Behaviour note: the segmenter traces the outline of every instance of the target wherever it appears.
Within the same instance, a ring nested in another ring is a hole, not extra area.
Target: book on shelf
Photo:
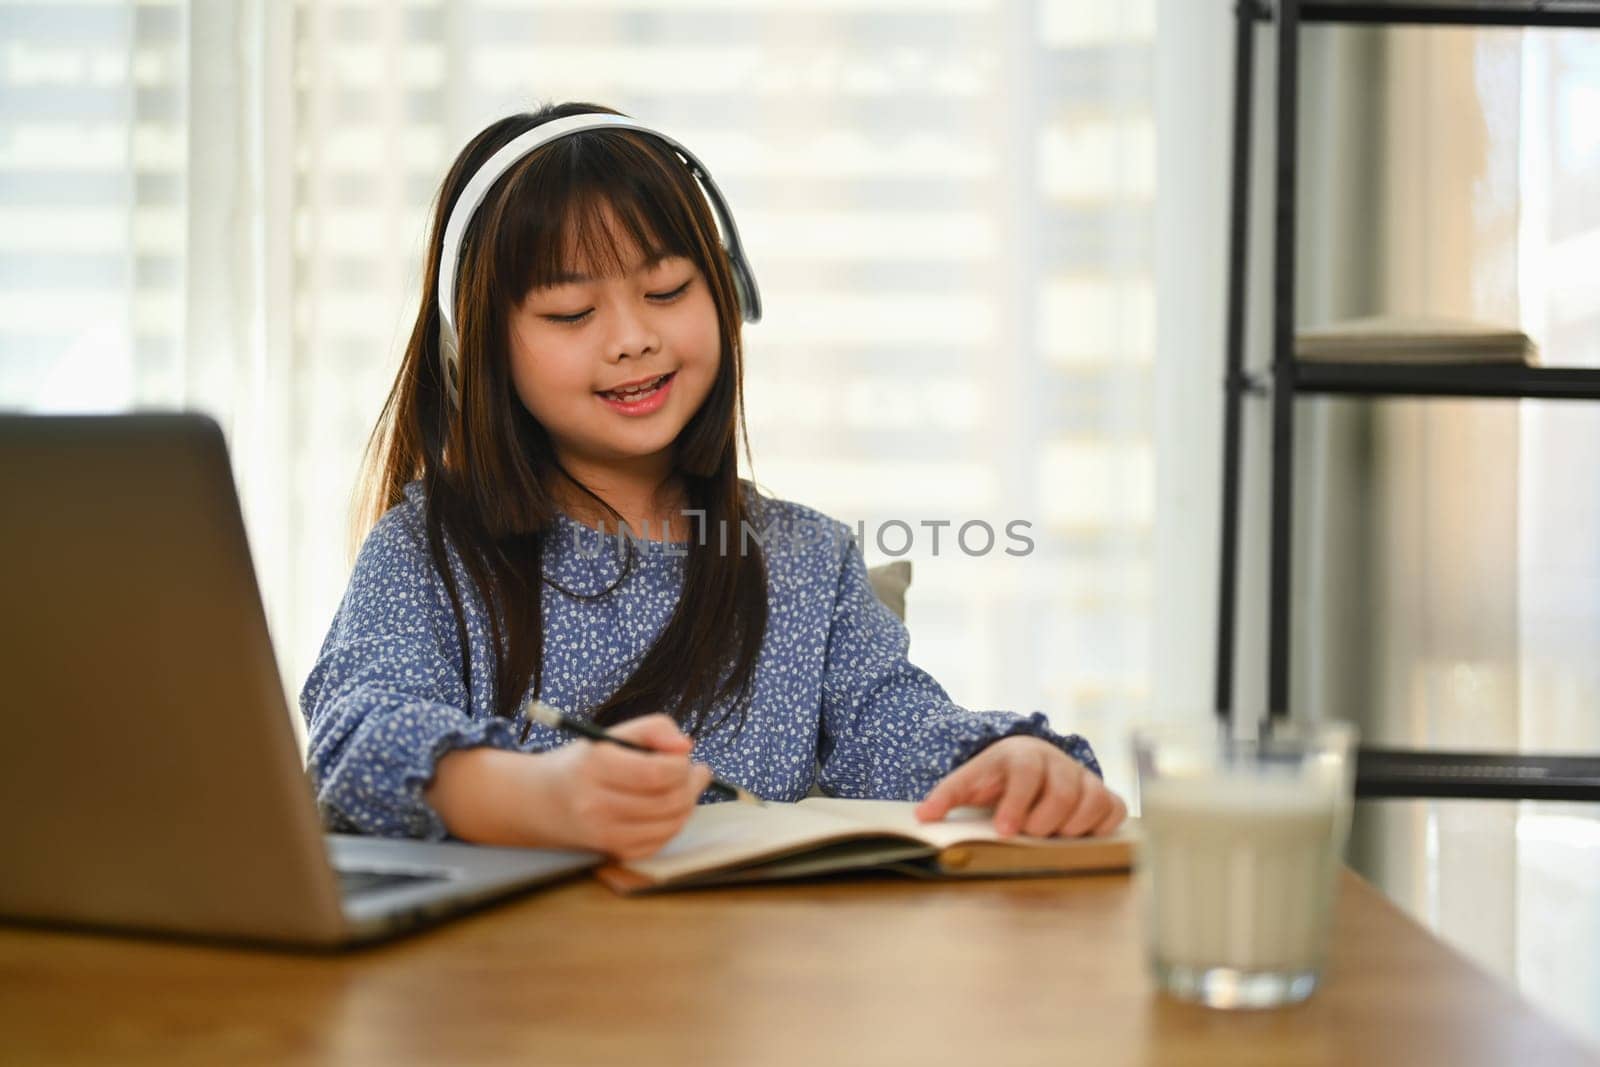
[[[915,819],[913,802],[811,798],[794,803],[767,802],[764,806],[726,802],[699,807],[677,836],[652,857],[604,866],[596,872],[602,882],[623,893],[812,877],[846,871],[881,870],[922,878],[1046,875],[1127,870],[1131,867],[1137,830],[1132,820],[1111,836],[1092,838],[1001,837],[993,828],[991,811],[977,808],[956,808],[942,821],[923,823]]]
[[[1322,327],[1297,330],[1295,341],[1295,357],[1300,360],[1325,362],[1537,365],[1537,347],[1525,333],[1516,327],[1440,318],[1393,316],[1381,316],[1347,320]]]

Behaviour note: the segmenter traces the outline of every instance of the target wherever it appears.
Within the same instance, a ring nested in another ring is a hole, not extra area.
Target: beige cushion
[[[869,580],[876,595],[884,603],[904,622],[905,616],[905,597],[913,574],[910,560],[898,560],[893,562],[867,568]]]

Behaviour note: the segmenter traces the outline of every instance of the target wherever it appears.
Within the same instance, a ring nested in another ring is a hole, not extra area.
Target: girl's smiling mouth
[[[614,410],[626,415],[642,415],[654,412],[664,404],[676,372],[670,372],[653,378],[641,379],[610,390],[597,392],[597,396]]]

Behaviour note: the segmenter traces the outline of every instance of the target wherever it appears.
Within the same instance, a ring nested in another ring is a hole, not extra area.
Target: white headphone
[[[682,158],[703,191],[721,229],[743,321],[756,324],[761,318],[761,301],[754,274],[746,258],[730,210],[706,167],[676,139],[626,116],[602,113],[578,115],[549,121],[521,134],[494,153],[467,182],[450,213],[443,237],[437,295],[440,314],[440,345],[444,383],[453,407],[459,411],[461,375],[460,340],[455,321],[455,285],[462,240],[469,223],[495,181],[521,159],[547,143],[566,136],[593,129],[624,129],[645,133],[661,141]]]

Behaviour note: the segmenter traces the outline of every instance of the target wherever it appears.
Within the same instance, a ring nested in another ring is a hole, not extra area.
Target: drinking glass
[[[1137,869],[1150,961],[1158,987],[1175,997],[1219,1008],[1262,1008],[1302,1001],[1316,988],[1324,963],[1337,876],[1350,821],[1355,730],[1347,724],[1278,722],[1253,739],[1234,738],[1222,726],[1161,726],[1134,731],[1142,839]]]

